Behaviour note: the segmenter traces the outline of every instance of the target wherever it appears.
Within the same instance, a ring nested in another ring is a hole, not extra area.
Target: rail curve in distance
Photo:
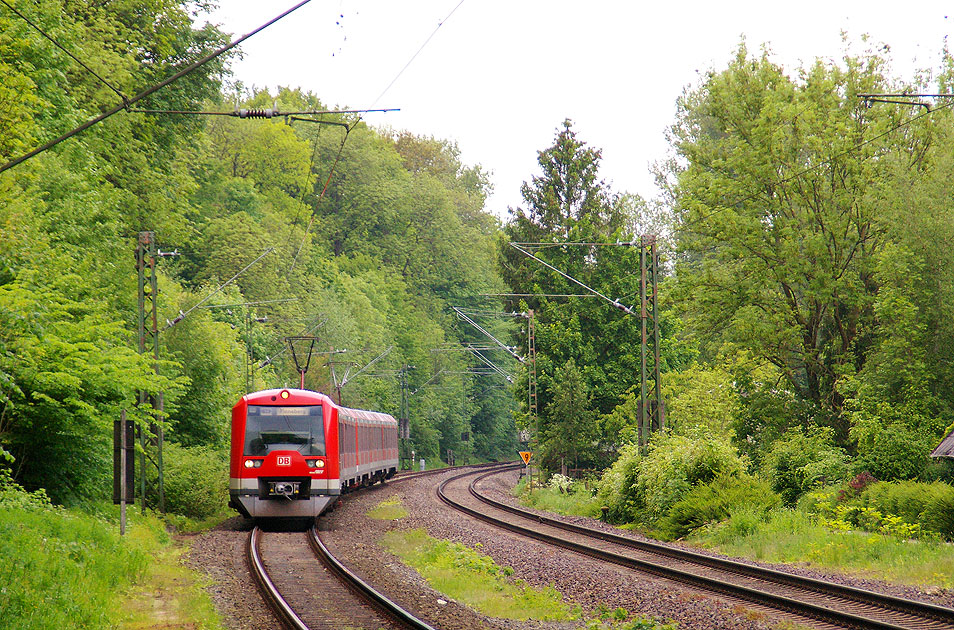
[[[595,529],[567,523],[496,501],[480,493],[476,485],[483,479],[507,469],[498,469],[490,472],[466,472],[447,479],[437,488],[440,499],[452,507],[501,528],[601,560],[811,619],[843,627],[883,630],[936,630],[954,628],[954,609],[900,598],[728,560],[654,543],[640,541]],[[468,476],[473,477],[464,493],[461,487]]]

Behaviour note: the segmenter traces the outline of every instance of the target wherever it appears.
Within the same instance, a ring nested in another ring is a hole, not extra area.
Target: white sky
[[[503,217],[507,207],[521,205],[520,184],[538,172],[537,152],[551,145],[559,123],[569,117],[582,140],[603,150],[602,175],[616,191],[656,196],[649,165],[666,157],[665,129],[674,121],[676,98],[707,68],[724,69],[743,34],[751,52],[768,42],[777,60],[791,70],[816,58],[839,59],[842,55],[841,31],[847,32],[856,51],[862,51],[861,34],[890,45],[896,74],[908,77],[915,67],[937,67],[945,37],[954,30],[954,4],[932,0],[904,3],[871,1],[722,1],[644,2],[616,0],[464,0],[381,100],[377,98],[460,0],[314,0],[243,44],[244,59],[234,64],[235,78],[256,87],[293,86],[316,93],[326,104],[358,108],[397,107],[401,112],[367,115],[368,123],[456,141],[466,164],[480,164],[493,175],[494,191],[487,209]],[[209,19],[237,38],[294,5],[292,0],[220,0],[222,7]]]

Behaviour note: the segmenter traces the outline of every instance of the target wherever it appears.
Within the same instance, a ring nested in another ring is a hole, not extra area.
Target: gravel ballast
[[[433,537],[460,542],[492,557],[498,565],[513,567],[515,577],[535,587],[553,586],[569,601],[589,612],[601,606],[611,610],[619,607],[662,621],[675,621],[682,629],[747,629],[777,627],[779,619],[758,606],[722,599],[664,580],[635,573],[501,531],[458,512],[438,501],[435,488],[449,473],[376,486],[345,497],[332,512],[321,517],[319,530],[323,541],[337,558],[397,603],[440,630],[507,629],[536,629],[559,630],[582,627],[581,622],[545,622],[490,619],[430,588],[419,575],[381,547],[378,541],[390,529],[423,529]],[[189,565],[210,578],[209,591],[229,630],[243,630],[277,627],[277,623],[250,581],[244,559],[244,546],[251,523],[237,516],[194,540],[189,553]],[[891,586],[875,582],[774,565],[778,568],[855,586],[952,606],[954,599],[950,592],[926,594],[914,588]],[[496,500],[517,504],[509,492],[518,475],[498,475],[481,487]],[[409,514],[398,520],[373,520],[366,514],[383,501],[398,498]],[[614,529],[595,520],[566,517],[567,521]],[[613,529],[617,533],[638,538],[636,534]]]

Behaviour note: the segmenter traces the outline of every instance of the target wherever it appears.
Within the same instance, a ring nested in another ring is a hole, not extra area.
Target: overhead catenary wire
[[[272,108],[266,109],[254,109],[243,108],[227,111],[153,109],[130,109],[130,113],[157,114],[174,114],[204,116],[215,116],[236,117],[244,119],[249,118],[262,118],[266,119],[310,115],[340,114],[371,113],[383,113],[401,111],[397,108],[359,109],[339,110],[310,110],[287,112]],[[324,124],[345,124],[343,123],[334,123],[329,121]],[[308,119],[294,118],[297,120],[310,120]]]
[[[224,283],[222,284],[211,293],[196,304],[184,312],[180,311],[178,315],[171,321],[167,320],[166,329],[170,328],[180,322],[191,313],[222,290],[260,260],[273,251],[275,247],[268,247],[263,253]]]
[[[610,298],[597,290],[592,288],[543,260],[516,244],[511,242],[510,245],[525,255],[531,258],[587,291],[601,298],[626,314],[636,315],[635,311],[616,300]]]
[[[342,155],[345,144],[351,132],[360,121],[360,119],[351,126],[345,126],[346,131],[340,145],[336,156],[321,192],[315,203],[315,207],[308,225],[303,235],[301,243],[296,251],[295,255],[286,275],[290,275],[297,263],[298,258],[313,225],[317,217],[317,210],[320,203],[326,193],[338,164]],[[319,121],[309,121],[313,123]]]
[[[460,0],[444,19],[439,22],[437,26],[419,48],[385,88],[375,99],[372,103],[370,107],[374,107],[391,88],[420,54],[447,20],[451,17],[464,2],[466,0]]]
[[[451,308],[454,310],[458,317],[466,322],[490,339],[494,342],[501,348],[522,363],[526,363],[526,359],[517,354],[508,346],[499,340],[488,331],[463,312],[460,308],[452,306]]]
[[[312,0],[303,0],[294,6],[245,35],[190,64],[166,79],[127,99],[99,115],[35,149],[0,166],[1,173],[51,148],[112,116],[120,111],[145,98],[185,76],[240,44],[249,38],[287,16]]]
[[[48,40],[91,74],[103,84],[119,96],[126,103],[128,100],[123,92],[114,86],[92,69],[69,50],[63,46],[55,39],[29,18],[18,10],[6,0],[0,0],[1,3],[26,22],[35,30]]]

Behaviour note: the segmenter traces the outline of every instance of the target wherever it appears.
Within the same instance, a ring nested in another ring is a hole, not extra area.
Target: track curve
[[[509,469],[502,467],[487,473],[466,472],[447,479],[438,487],[438,495],[443,502],[474,517],[522,535],[608,562],[673,580],[835,626],[884,630],[937,630],[954,627],[954,610],[936,605],[907,600],[696,553],[659,544],[648,543],[552,519],[496,501],[481,494],[476,488],[478,481]],[[460,482],[474,476],[464,492]]]

